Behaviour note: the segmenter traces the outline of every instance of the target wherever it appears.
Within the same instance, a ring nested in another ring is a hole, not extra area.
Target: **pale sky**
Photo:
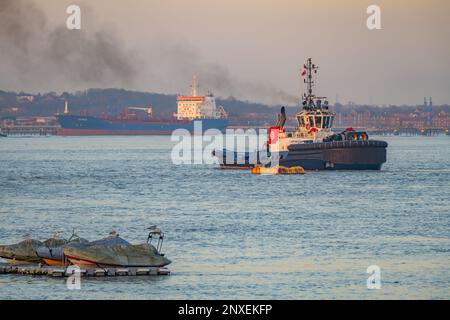
[[[0,22],[8,25],[0,29],[0,90],[53,91],[59,92],[80,90],[92,87],[115,87],[165,93],[188,93],[192,74],[197,73],[202,90],[210,89],[218,96],[273,103],[290,103],[302,93],[299,72],[305,60],[310,56],[320,67],[316,94],[328,96],[333,103],[338,95],[340,102],[387,104],[420,104],[425,96],[432,96],[435,104],[450,104],[450,1],[384,0],[305,1],[299,0],[127,0],[87,0],[77,1],[55,0],[0,0]],[[81,31],[65,29],[66,9],[70,3],[81,6]],[[368,30],[366,26],[366,8],[373,3],[381,7],[381,30]]]

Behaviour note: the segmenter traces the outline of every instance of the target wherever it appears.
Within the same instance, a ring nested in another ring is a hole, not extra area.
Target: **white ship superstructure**
[[[178,120],[210,119],[227,118],[227,115],[222,106],[217,107],[216,105],[215,98],[211,92],[205,95],[198,95],[198,88],[197,79],[194,75],[191,87],[191,95],[187,96],[181,95],[177,97],[177,112],[175,115]]]

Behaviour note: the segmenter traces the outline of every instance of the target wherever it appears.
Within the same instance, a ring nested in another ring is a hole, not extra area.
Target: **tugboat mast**
[[[318,66],[312,63],[312,58],[307,58],[307,62],[304,66],[304,67],[306,71],[306,77],[305,81],[307,85],[307,94],[304,95],[304,99],[303,106],[311,108],[315,108],[314,100],[315,96],[313,93],[314,80],[313,79],[313,72],[317,73]]]

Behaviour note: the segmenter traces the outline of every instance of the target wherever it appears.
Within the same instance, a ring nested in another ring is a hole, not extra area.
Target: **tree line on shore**
[[[65,99],[69,102],[70,111],[74,113],[84,112],[93,115],[117,115],[127,107],[132,106],[152,106],[154,114],[158,116],[169,116],[176,112],[176,94],[167,94],[132,91],[121,89],[89,89],[72,93],[66,93],[58,94],[53,92],[33,94],[21,92],[12,92],[0,91],[0,116],[49,116],[63,112]],[[337,103],[332,106],[333,111],[342,114],[349,114],[353,112],[369,112],[374,115],[403,114],[419,110],[437,113],[444,111],[450,114],[450,105],[435,106],[431,109],[420,105],[410,106],[406,105],[398,106],[393,105],[387,106],[375,106],[352,104],[345,105]],[[223,106],[231,118],[246,117],[262,118],[277,114],[281,106],[272,106],[261,103],[241,100],[231,97],[226,98],[217,98],[216,103]],[[295,106],[287,106],[288,115],[293,115],[298,111],[299,105]]]

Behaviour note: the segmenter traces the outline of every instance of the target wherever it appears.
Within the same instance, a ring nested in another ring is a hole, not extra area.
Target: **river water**
[[[93,240],[106,236],[114,228],[126,239],[137,243],[146,241],[146,226],[156,224],[167,233],[162,251],[172,260],[170,276],[91,279],[83,278],[80,290],[68,290],[65,279],[0,274],[0,299],[312,299],[430,299],[450,299],[450,137],[388,137],[388,161],[379,172],[367,171],[311,172],[298,176],[257,176],[245,171],[222,171],[211,165],[173,165],[171,159],[170,137],[109,137],[37,137],[0,139],[0,244],[18,243],[28,232],[41,241],[62,230],[67,237],[74,228],[80,236]],[[381,271],[381,288],[373,291],[367,288],[367,267],[377,265]]]

